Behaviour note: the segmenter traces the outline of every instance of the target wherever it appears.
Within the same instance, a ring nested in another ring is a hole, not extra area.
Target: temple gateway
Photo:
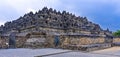
[[[26,14],[15,20],[8,22],[7,22],[3,25],[0,26],[0,48],[59,48],[66,49],[79,50],[88,51],[101,49],[108,48],[114,46],[113,43],[120,42],[119,38],[113,38],[112,33],[109,29],[105,30],[102,29],[99,25],[92,22],[88,21],[86,17],[82,17],[78,16],[78,17],[71,13],[64,11],[63,12],[57,11],[51,8],[44,7],[43,9],[35,13],[31,12]]]

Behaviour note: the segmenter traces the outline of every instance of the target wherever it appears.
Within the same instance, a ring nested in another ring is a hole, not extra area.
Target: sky
[[[110,31],[115,31],[120,29],[120,0],[0,0],[0,25],[2,25],[6,22],[18,19],[21,15],[22,16],[27,13],[31,11],[35,12],[34,13],[38,11],[39,10],[40,10],[44,7],[52,8],[57,10],[60,11],[66,10],[68,12],[75,14],[77,16],[84,16],[82,17],[86,16],[90,22],[91,20],[92,22],[100,25],[102,29],[103,28],[105,31],[108,27]]]

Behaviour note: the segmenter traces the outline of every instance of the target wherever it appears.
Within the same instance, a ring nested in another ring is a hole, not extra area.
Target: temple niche
[[[8,43],[8,41],[9,37],[8,37],[11,33],[12,29],[16,29],[16,45],[14,45],[18,48],[24,47],[25,48],[44,48],[51,47],[55,48],[55,47],[71,49],[86,50],[87,50],[87,48],[95,47],[91,50],[99,49],[99,46],[101,46],[101,48],[106,48],[111,47],[111,41],[108,41],[109,39],[111,40],[112,32],[108,30],[104,30],[97,24],[93,23],[89,21],[88,21],[87,17],[83,17],[79,16],[78,17],[71,13],[64,11],[63,12],[57,11],[54,9],[45,7],[42,9],[35,13],[31,12],[24,15],[17,19],[10,22],[6,22],[4,26],[0,26],[0,35],[2,40],[0,41],[5,41],[3,42]],[[7,46],[4,47],[1,48],[4,48],[8,46],[6,44],[2,44]],[[107,38],[108,40],[106,40]],[[115,39],[114,41],[116,41]],[[107,41],[107,43],[105,42]],[[5,39],[7,40],[4,40]]]

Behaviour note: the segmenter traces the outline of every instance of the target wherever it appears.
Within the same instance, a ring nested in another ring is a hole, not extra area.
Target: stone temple
[[[64,11],[63,12],[57,11],[51,8],[44,7],[43,9],[35,13],[31,12],[24,15],[15,20],[8,22],[7,22],[3,25],[0,26],[0,47],[3,48],[13,47],[20,48],[54,48],[72,49],[77,50],[94,50],[106,48],[111,47],[113,41],[112,32],[108,30],[110,29],[104,30],[99,26],[99,25],[92,22],[88,21],[86,17],[84,17],[78,16],[78,17],[71,13]]]

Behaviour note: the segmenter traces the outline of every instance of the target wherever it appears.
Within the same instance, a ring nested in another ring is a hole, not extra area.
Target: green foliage
[[[113,36],[117,36],[120,37],[120,30],[118,30],[112,34],[115,35]]]

